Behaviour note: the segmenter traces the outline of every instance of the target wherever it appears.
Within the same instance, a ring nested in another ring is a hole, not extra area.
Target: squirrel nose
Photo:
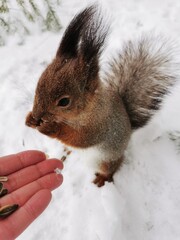
[[[35,116],[33,115],[32,115],[34,120],[36,121],[36,125],[39,126],[41,125],[43,121],[42,118],[33,117]]]
[[[42,124],[43,122],[46,123],[50,122],[51,120],[52,114],[47,113],[45,114],[44,112],[43,114],[35,115],[33,115],[33,118],[37,121],[38,125]]]
[[[42,121],[42,120],[35,117],[34,116],[32,112],[29,112],[29,113],[26,118],[26,122],[25,122],[27,126],[32,127],[33,127],[33,128],[41,125]]]
[[[39,114],[36,113],[32,111],[31,116],[32,114],[32,117],[36,123],[36,126],[40,126],[43,121],[42,119],[44,115],[43,113]]]

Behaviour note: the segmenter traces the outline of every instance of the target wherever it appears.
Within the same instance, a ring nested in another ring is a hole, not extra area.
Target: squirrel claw
[[[95,184],[99,187],[105,186],[104,185],[106,181],[109,182],[113,182],[113,178],[112,174],[105,175],[98,173],[95,174],[96,176],[93,182]]]

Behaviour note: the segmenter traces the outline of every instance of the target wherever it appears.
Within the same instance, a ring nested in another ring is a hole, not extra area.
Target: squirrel
[[[73,18],[65,31],[55,57],[42,74],[38,82],[35,93],[33,109],[28,114],[26,118],[26,125],[33,128],[48,136],[59,140],[66,145],[76,148],[86,150],[93,149],[95,154],[93,156],[97,162],[98,170],[95,175],[94,183],[99,187],[103,186],[106,181],[113,182],[113,176],[122,163],[125,150],[134,131],[145,126],[156,112],[160,109],[164,96],[168,94],[171,88],[178,79],[172,69],[171,50],[167,51],[165,43],[159,44],[158,39],[155,44],[151,43],[151,39],[144,37],[137,42],[129,41],[118,55],[118,57],[110,62],[110,71],[106,74],[105,84],[100,74],[100,58],[103,52],[106,39],[109,31],[109,26],[103,25],[103,17],[99,15],[97,6],[92,5],[86,8]]]

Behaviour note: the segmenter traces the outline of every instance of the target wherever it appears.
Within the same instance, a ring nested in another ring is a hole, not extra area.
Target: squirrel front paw
[[[109,182],[113,182],[113,174],[110,174],[106,175],[99,173],[94,174],[96,175],[96,176],[93,182],[95,184],[99,187],[105,186],[104,185],[106,181]]]

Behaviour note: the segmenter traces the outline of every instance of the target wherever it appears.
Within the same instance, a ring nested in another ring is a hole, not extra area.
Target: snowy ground
[[[17,240],[47,240],[51,239],[58,240],[180,240],[180,234],[180,146],[180,122],[180,85],[173,92],[166,100],[164,110],[145,128],[134,134],[126,154],[126,160],[121,169],[115,174],[115,184],[108,183],[100,189],[92,184],[93,172],[85,163],[87,159],[80,159],[77,153],[73,152],[66,162],[63,172],[64,180],[62,187],[54,191],[53,200],[48,208]],[[56,35],[51,33],[36,34],[28,38],[25,45],[19,47],[13,37],[5,47],[0,48],[0,100],[1,104],[0,115],[0,155],[10,154],[27,149],[39,149],[46,152],[52,157],[62,157],[62,147],[60,143],[48,138],[33,130],[25,127],[24,120],[27,112],[31,109],[36,83],[40,74],[47,64],[53,57],[60,40],[62,32]],[[120,47],[124,40],[138,36],[143,32],[163,33],[179,42],[180,34],[180,1],[176,0],[104,0],[104,5],[112,15],[114,29],[111,40],[108,46],[110,50]],[[64,28],[68,23],[73,15],[90,2],[79,0],[63,0],[59,14]]]

